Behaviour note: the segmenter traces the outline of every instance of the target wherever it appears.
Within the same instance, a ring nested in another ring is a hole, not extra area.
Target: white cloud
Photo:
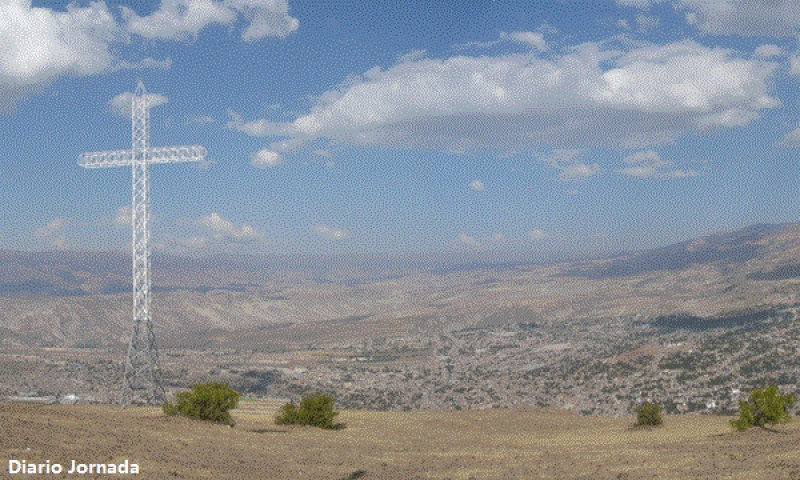
[[[543,239],[547,236],[546,235],[542,230],[538,229],[535,229],[528,233],[528,237],[533,240],[539,240]]]
[[[195,35],[208,26],[214,24],[233,25],[240,13],[249,23],[242,34],[243,41],[252,41],[270,36],[283,38],[298,28],[300,22],[288,14],[288,0],[226,0],[222,1],[208,0],[162,0],[159,9],[148,16],[140,17],[131,8],[121,7],[129,32],[146,38],[155,39],[181,40]]]
[[[125,92],[116,96],[109,101],[109,105],[112,112],[117,115],[123,116],[127,118],[131,118],[133,93],[129,92]],[[168,103],[168,98],[162,94],[148,93],[145,96],[150,107],[155,107]]]
[[[238,230],[231,221],[223,218],[218,213],[214,212],[209,215],[201,218],[197,223],[202,226],[214,232],[218,238],[225,237],[235,239],[244,240],[260,238],[264,235],[249,225],[243,224]]]
[[[130,226],[132,222],[132,212],[130,206],[123,206],[116,209],[116,214],[114,220],[114,225],[125,225]]]
[[[501,32],[501,39],[509,39],[515,42],[522,43],[529,45],[540,51],[546,51],[548,48],[546,42],[542,33],[536,32],[525,32],[520,31],[511,33]]]
[[[264,169],[279,166],[283,164],[283,158],[280,153],[272,151],[268,148],[264,148],[251,156],[250,164],[257,168]]]
[[[796,0],[679,0],[677,4],[680,9],[688,10],[687,15],[692,15],[694,19],[693,23],[705,33],[726,35],[783,37],[794,36],[800,32],[800,3]]]
[[[578,157],[584,153],[584,149],[573,148],[571,149],[557,149],[552,151],[549,155],[543,156],[539,156],[539,159],[554,166],[560,165],[561,164],[574,163]]]
[[[779,46],[772,44],[765,44],[761,45],[754,50],[754,56],[762,58],[769,58],[782,55],[782,50]]]
[[[481,180],[477,179],[470,183],[470,188],[477,191],[483,191],[485,190],[485,186],[483,182]]]
[[[459,244],[471,247],[479,247],[480,243],[472,236],[468,235],[462,231],[457,237],[457,241]]]
[[[782,145],[790,147],[800,147],[800,125],[798,127],[785,135],[783,140]]]
[[[225,4],[230,6],[244,15],[250,24],[242,35],[243,41],[254,41],[268,36],[284,38],[299,28],[299,20],[288,15],[289,9],[288,0],[226,0]]]
[[[596,163],[590,165],[578,161],[578,158],[586,151],[583,149],[555,149],[548,155],[540,155],[538,158],[548,164],[553,168],[559,171],[557,179],[561,181],[582,181],[601,172],[600,166]]]
[[[671,163],[662,160],[659,154],[652,150],[644,150],[625,157],[623,160],[625,164],[643,164],[658,168],[667,166]]]
[[[415,49],[411,51],[398,57],[398,61],[399,63],[411,61],[417,61],[425,57],[426,53],[426,49]]]
[[[342,240],[349,237],[349,235],[346,231],[324,225],[318,225],[314,230],[319,234],[327,238],[334,240]]]
[[[114,58],[108,47],[120,36],[120,30],[103,2],[91,2],[88,6],[81,8],[72,3],[67,6],[65,12],[56,12],[46,8],[33,8],[30,0],[5,0],[0,3],[0,110],[12,107],[17,100],[31,91],[31,87],[45,83],[61,75],[91,75],[108,69]]]
[[[219,3],[212,0],[162,0],[159,9],[148,16],[140,17],[131,9],[127,7],[121,7],[129,32],[149,39],[181,39],[192,35],[196,35],[204,28],[213,23],[232,24],[236,18],[236,13]]]
[[[600,167],[597,163],[591,164],[576,163],[558,167],[560,172],[557,178],[562,181],[580,181],[585,180],[600,173],[601,171]]]
[[[231,119],[226,126],[227,128],[239,131],[251,136],[271,136],[282,135],[286,133],[286,128],[283,124],[272,122],[262,119],[250,122],[244,122],[242,116],[230,109],[229,108],[228,113]]]
[[[61,217],[57,217],[45,225],[36,229],[33,234],[34,238],[52,247],[59,249],[64,249],[69,245],[65,235],[66,231],[70,224],[69,220]]]
[[[646,150],[637,152],[624,158],[623,161],[630,166],[617,170],[617,173],[628,177],[637,178],[680,179],[701,176],[700,172],[693,170],[684,170],[670,169],[675,166],[673,162],[663,160],[658,153],[652,150]]]
[[[714,127],[733,127],[744,126],[759,118],[759,114],[755,111],[737,108],[732,108],[724,111],[704,116],[698,119],[697,125],[702,129]]]
[[[52,80],[63,75],[75,75],[82,76],[131,69],[169,69],[172,65],[172,59],[156,60],[148,57],[137,61],[115,58],[114,44],[129,42],[132,34],[147,38],[177,39],[195,36],[209,24],[231,24],[241,16],[248,24],[241,36],[246,42],[269,36],[284,37],[298,28],[299,22],[288,14],[288,0],[162,0],[159,9],[150,15],[140,18],[131,8],[121,7],[124,25],[118,24],[103,0],[80,2],[86,6],[78,6],[78,2],[54,2],[63,6],[64,11],[32,6],[32,0],[0,0],[0,112],[11,109],[21,98],[38,90]]]
[[[376,145],[449,151],[506,150],[536,146],[558,148],[580,146],[606,146],[640,148],[671,142],[687,133],[715,126],[726,127],[744,125],[759,117],[761,109],[776,107],[781,102],[769,96],[770,77],[778,65],[772,62],[741,59],[731,50],[705,47],[689,39],[666,45],[644,45],[625,52],[606,50],[601,44],[589,43],[576,46],[568,53],[550,60],[530,55],[464,56],[403,62],[385,70],[376,67],[321,95],[308,113],[287,124],[269,123],[259,130],[290,137],[271,146],[273,150],[286,151],[318,137],[359,145]]]

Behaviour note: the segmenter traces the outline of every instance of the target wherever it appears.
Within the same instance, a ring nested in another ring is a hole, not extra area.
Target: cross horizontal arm
[[[177,147],[170,147],[148,148],[146,151],[146,164],[188,162],[204,160],[207,153],[206,149],[201,146],[179,146]],[[94,152],[83,153],[79,157],[79,165],[85,168],[103,168],[121,166],[131,166],[133,162],[134,154],[133,150],[118,150],[114,151]]]
[[[132,165],[133,154],[133,150],[118,150],[114,151],[94,152],[82,153],[79,157],[79,165],[85,168],[98,168],[120,166],[128,166]]]

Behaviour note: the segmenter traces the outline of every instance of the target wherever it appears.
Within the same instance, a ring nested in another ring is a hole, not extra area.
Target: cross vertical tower
[[[78,163],[85,168],[101,168],[119,166],[132,166],[132,253],[133,287],[133,323],[125,368],[121,403],[123,407],[133,403],[162,403],[165,399],[165,392],[160,380],[157,350],[150,311],[150,285],[149,212],[149,164],[200,161],[205,158],[206,150],[200,146],[149,148],[149,110],[148,99],[144,85],[140,79],[132,99],[132,150],[81,153]]]

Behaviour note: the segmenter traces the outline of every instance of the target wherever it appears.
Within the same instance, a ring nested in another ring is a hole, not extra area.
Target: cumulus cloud
[[[262,169],[270,168],[279,166],[283,164],[283,159],[282,155],[267,148],[265,148],[251,155],[250,164],[254,167]]]
[[[68,245],[65,233],[70,224],[69,220],[61,217],[57,217],[45,225],[38,228],[34,232],[33,237],[41,242],[58,249],[65,249]]]
[[[83,76],[106,72],[133,69],[169,69],[172,65],[172,59],[157,60],[150,58],[134,61],[116,58],[113,47],[117,43],[129,42],[132,34],[151,39],[176,39],[195,36],[205,27],[212,24],[231,24],[238,18],[243,18],[247,24],[241,36],[247,42],[270,36],[283,38],[298,28],[299,21],[289,15],[288,0],[163,0],[158,10],[147,16],[139,17],[131,8],[121,7],[124,23],[117,23],[103,0],[67,4],[64,11],[32,6],[32,0],[2,0],[0,4],[0,100],[0,112],[12,108],[18,100],[55,78],[65,75]]]
[[[800,147],[800,125],[798,127],[785,135],[783,140],[782,145],[790,147]]]
[[[230,109],[228,111],[230,119],[226,126],[229,129],[237,130],[250,136],[256,136],[258,137],[271,135],[272,136],[286,134],[286,129],[284,125],[262,119],[246,123],[241,115]]]
[[[485,190],[485,186],[483,182],[478,179],[476,179],[469,184],[470,188],[476,191],[483,191]]]
[[[782,50],[779,46],[772,44],[765,44],[761,45],[754,50],[754,56],[762,58],[769,58],[782,55]]]
[[[212,0],[162,0],[159,9],[148,16],[140,17],[131,9],[127,7],[121,7],[128,31],[139,36],[152,39],[179,39],[198,34],[200,30],[213,23],[231,24],[236,18],[235,12]]]
[[[501,38],[512,40],[512,41],[529,45],[540,51],[546,51],[548,48],[546,42],[542,33],[536,32],[527,32],[519,31],[510,33],[501,32]]]
[[[540,155],[538,158],[546,163],[551,167],[559,171],[556,179],[567,182],[572,181],[582,181],[600,173],[602,168],[596,163],[590,164],[582,163],[577,159],[586,151],[583,149],[555,149],[548,155]]]
[[[424,49],[414,49],[407,53],[402,55],[398,58],[398,62],[417,61],[425,57],[427,51]]]
[[[134,94],[130,92],[125,92],[114,97],[108,102],[112,113],[128,118],[131,118],[132,110],[132,101]],[[148,93],[145,96],[150,107],[155,107],[168,103],[168,98],[162,94]]]
[[[284,135],[289,138],[270,147],[283,152],[319,137],[357,145],[376,145],[449,151],[508,150],[542,145],[557,148],[576,146],[608,146],[628,148],[644,148],[674,141],[685,133],[718,126],[723,128],[744,125],[760,117],[760,110],[777,107],[781,102],[769,95],[770,79],[778,64],[763,60],[746,60],[727,49],[706,47],[690,40],[663,45],[643,45],[624,52],[605,49],[601,44],[585,43],[556,58],[539,58],[533,55],[467,56],[402,62],[386,70],[376,67],[321,95],[309,112],[290,123],[267,123],[255,131]]]
[[[328,226],[324,225],[316,226],[314,230],[320,235],[332,240],[342,240],[349,237],[349,235],[346,231]]]
[[[249,225],[243,224],[240,228],[236,228],[232,221],[225,219],[215,212],[213,212],[209,215],[201,218],[197,223],[201,226],[213,232],[217,238],[225,237],[230,239],[241,240],[250,240],[262,237],[264,235]]]
[[[691,15],[691,22],[702,31],[710,34],[727,35],[782,37],[795,36],[800,30],[800,2],[793,0],[680,0],[676,3],[680,9],[687,10],[687,17]]]
[[[121,7],[128,31],[145,38],[179,40],[194,36],[209,25],[216,24],[232,25],[241,14],[249,24],[242,33],[242,39],[249,42],[270,36],[283,38],[298,28],[299,21],[289,15],[288,0],[226,0],[222,1],[208,0],[162,0],[159,9],[151,14],[143,17],[138,16],[131,8]]]
[[[124,206],[117,208],[114,220],[114,224],[119,226],[126,225],[131,225],[132,221],[132,212],[130,206]]]
[[[299,28],[299,20],[290,16],[288,0],[271,0],[267,1],[259,0],[226,0],[225,4],[240,12],[251,23],[242,34],[243,41],[252,41],[267,37],[275,37],[284,38]]]
[[[590,164],[577,163],[559,167],[560,171],[557,178],[562,181],[580,181],[588,179],[588,178],[599,174],[601,170],[600,166],[596,163]]]
[[[675,163],[663,160],[658,153],[652,150],[646,150],[637,152],[624,158],[623,162],[630,166],[617,170],[618,173],[625,176],[635,178],[647,178],[670,179],[687,178],[700,176],[702,174],[694,170],[683,170],[673,169]]]
[[[113,57],[109,50],[109,45],[120,31],[104,2],[93,2],[84,8],[77,7],[74,3],[67,6],[66,12],[55,12],[46,8],[33,8],[30,0],[8,0],[0,3],[0,44],[5,47],[0,49],[0,85],[21,85],[41,83],[59,75],[68,73],[86,75],[102,71],[110,65]]]

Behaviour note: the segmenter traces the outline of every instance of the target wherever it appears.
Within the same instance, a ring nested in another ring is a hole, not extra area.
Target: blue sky
[[[151,94],[151,146],[199,144],[209,149],[208,163],[152,166],[152,241],[155,251],[197,255],[220,253],[363,253],[466,252],[478,255],[520,255],[540,259],[556,254],[598,254],[656,246],[761,222],[793,222],[798,220],[798,81],[800,77],[800,3],[787,0],[648,0],[508,2],[197,0],[77,2],[0,0],[0,43],[12,46],[0,51],[0,132],[5,140],[0,152],[0,248],[31,250],[129,249],[130,169],[84,170],[76,164],[80,152],[130,148],[129,97],[140,78]]]

